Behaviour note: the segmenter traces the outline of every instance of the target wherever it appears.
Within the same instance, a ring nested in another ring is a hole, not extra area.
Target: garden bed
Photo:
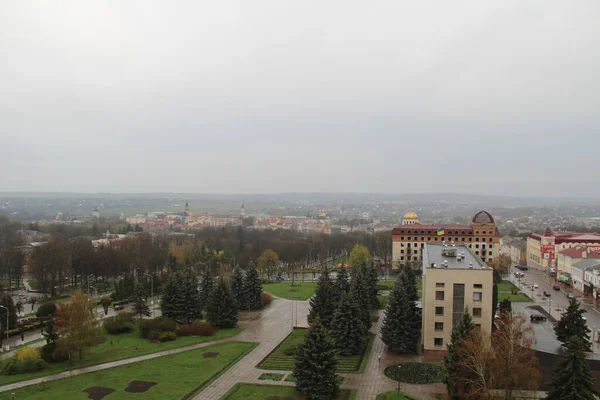
[[[283,379],[284,375],[285,374],[271,373],[264,373],[260,375],[258,379],[261,380],[265,380],[280,381]]]

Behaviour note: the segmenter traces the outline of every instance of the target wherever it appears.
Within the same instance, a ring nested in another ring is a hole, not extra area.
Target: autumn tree
[[[368,248],[362,245],[357,245],[353,247],[353,248],[349,256],[349,262],[353,271],[356,271],[358,268],[371,265],[371,256]]]
[[[511,257],[507,254],[500,253],[500,254],[494,257],[493,260],[488,262],[489,266],[493,267],[496,270],[503,276],[508,275],[512,262]]]
[[[83,354],[85,350],[97,344],[96,339],[98,327],[98,322],[92,305],[89,301],[88,295],[79,290],[73,293],[70,303],[61,303],[58,311],[57,332],[59,339],[56,341],[57,345],[56,353],[67,355],[71,359],[73,353],[78,353],[80,359],[83,358]]]
[[[44,245],[35,247],[30,257],[30,267],[33,275],[42,291],[48,293],[54,297],[58,288],[64,284],[65,278],[69,277],[71,266],[69,260],[69,245],[67,241],[62,239],[51,239]]]
[[[274,251],[270,249],[266,249],[258,259],[258,267],[262,274],[266,275],[269,281],[272,277],[276,273],[279,267],[280,263],[278,255]]]
[[[492,398],[492,386],[489,367],[491,363],[492,354],[489,335],[484,334],[478,327],[469,331],[466,337],[461,339],[455,349],[456,362],[455,366],[458,373],[453,376],[455,387],[455,397],[464,400],[484,400]]]

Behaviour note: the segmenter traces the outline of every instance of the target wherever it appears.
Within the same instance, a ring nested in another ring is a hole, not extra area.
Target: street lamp
[[[398,370],[398,374],[397,387],[397,391],[399,395],[400,392],[400,379],[401,365],[399,365],[397,366]]]
[[[149,276],[151,280],[151,298],[152,316],[154,319],[155,315],[153,300],[153,277],[152,275],[148,273],[144,273],[144,275]]]
[[[5,309],[7,313],[6,322],[6,328],[7,340],[9,337],[9,309],[7,307],[0,305],[0,307]]]
[[[91,295],[90,288],[90,279],[89,281],[90,276],[96,276],[93,274],[91,274],[87,276],[88,290],[88,295]]]

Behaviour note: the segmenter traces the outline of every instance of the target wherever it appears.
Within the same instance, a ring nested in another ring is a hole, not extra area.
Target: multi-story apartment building
[[[480,211],[473,217],[471,225],[441,224],[420,224],[417,215],[410,211],[404,216],[402,225],[392,230],[393,253],[392,260],[396,264],[420,263],[423,259],[422,252],[427,243],[453,243],[463,245],[473,250],[474,254],[479,257],[485,262],[491,261],[499,252],[500,233],[491,214],[485,211]]]
[[[548,227],[544,234],[533,233],[528,236],[527,241],[527,262],[532,266],[544,268],[556,268],[558,254],[563,250],[575,247],[586,247],[590,251],[600,252],[600,234],[594,233],[560,232],[553,233]]]
[[[492,327],[493,293],[493,269],[486,265],[467,245],[450,245],[430,243],[426,243],[423,253],[422,284],[422,346],[425,354],[446,351],[447,345],[450,341],[453,327],[461,317],[466,309],[472,314],[475,324],[485,332],[490,332]]]

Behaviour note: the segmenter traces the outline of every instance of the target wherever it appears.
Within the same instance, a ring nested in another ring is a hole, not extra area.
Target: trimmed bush
[[[410,363],[401,363],[387,367],[384,372],[387,377],[393,380],[411,384],[424,384],[443,383],[445,378],[445,369],[437,365],[422,363]]]
[[[151,341],[155,341],[160,339],[161,332],[160,332],[156,330],[153,330],[148,333],[148,339]]]
[[[263,302],[264,306],[266,306],[270,304],[273,300],[273,296],[269,293],[265,292],[262,292],[261,295]]]
[[[287,356],[295,356],[296,354],[297,349],[297,345],[293,345],[283,350],[283,354]]]
[[[135,328],[134,321],[134,316],[132,313],[124,312],[116,315],[117,316],[106,318],[103,327],[108,334],[118,335],[117,334],[133,332]]]
[[[55,303],[51,302],[49,302],[41,304],[36,313],[37,318],[45,318],[49,316],[51,316],[55,314],[57,310],[57,307]]]
[[[216,329],[208,324],[202,323],[195,323],[193,324],[188,324],[182,325],[179,331],[179,336],[214,336]]]
[[[172,341],[176,340],[176,336],[175,332],[162,332],[159,337],[159,341],[162,342]]]
[[[154,319],[144,319],[139,322],[140,334],[143,338],[149,338],[148,334],[152,331],[165,332],[175,332],[177,329],[177,323],[169,318],[163,317],[159,317]]]

